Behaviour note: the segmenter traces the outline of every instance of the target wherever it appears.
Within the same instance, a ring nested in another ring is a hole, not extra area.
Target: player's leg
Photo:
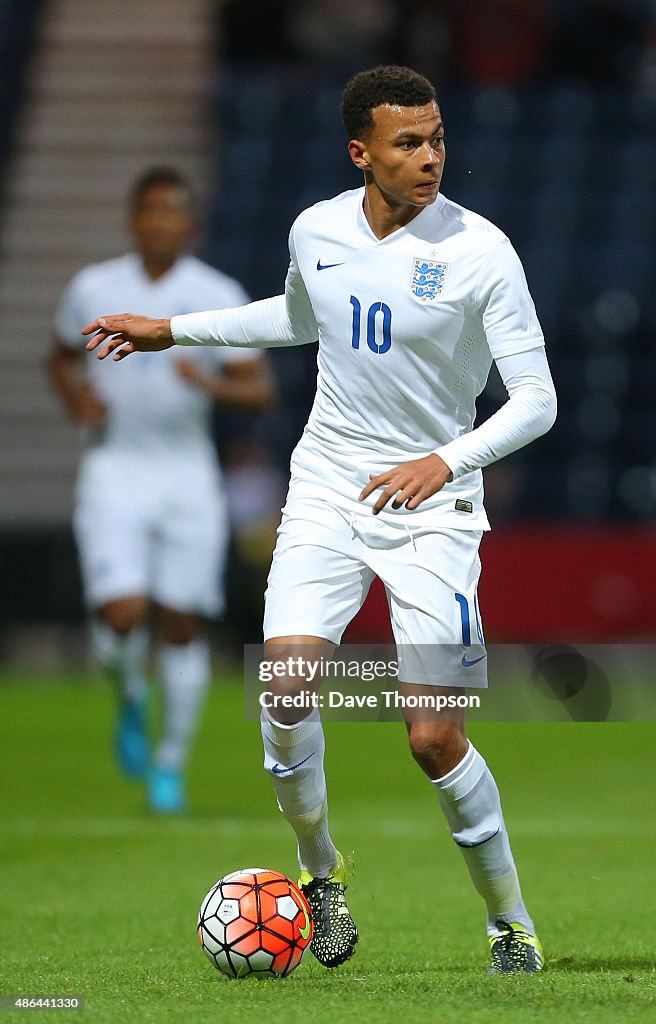
[[[139,703],[145,699],[146,689],[145,669],[149,639],[147,622],[149,610],[149,600],[142,594],[132,594],[110,600],[95,609],[92,627],[94,653],[102,666],[117,677],[122,693],[128,701]]]
[[[423,709],[420,714],[406,713],[406,722],[412,754],[434,786],[452,835],[462,854],[474,886],[485,901],[487,912],[487,930],[494,950],[496,940],[501,939],[496,958],[498,970],[540,970],[542,956],[532,920],[524,904],[495,780],[482,756],[466,738],[463,718],[451,709],[434,719]],[[426,693],[426,685],[413,686],[402,684],[400,689],[406,694]],[[435,687],[434,693],[446,696],[462,694],[462,690]]]
[[[157,651],[158,671],[163,697],[163,720],[161,737],[154,751],[148,783],[148,795],[151,808],[160,813],[175,813],[184,809],[186,802],[184,783],[184,771],[204,706],[211,676],[211,663],[209,645],[205,634],[203,621],[198,615],[169,608],[158,608]]]
[[[289,501],[283,517],[268,583],[264,626],[267,661],[306,666],[306,670],[275,679],[268,687],[274,698],[318,689],[319,673],[311,680],[312,668],[330,656],[344,629],[364,601],[373,576],[357,556],[352,530],[341,512],[312,501]],[[333,843],[329,830],[327,790],[324,768],[324,736],[318,709],[288,709],[274,704],[263,709],[261,720],[266,769],[272,779],[279,807],[296,834],[301,875],[300,881],[312,907],[316,928],[311,950],[324,966],[336,967],[352,956],[358,936],[344,898],[348,880],[346,864]]]
[[[318,683],[309,671],[305,678],[300,673],[268,683],[270,707],[262,708],[261,725],[266,769],[272,779],[279,809],[294,830],[300,871],[299,884],[309,902],[315,927],[311,950],[322,965],[329,968],[338,967],[353,956],[358,939],[357,929],[346,904],[345,894],[348,884],[348,866],[333,841],[329,830],[327,788],[324,769],[324,733],[318,709],[294,711],[274,705],[275,698],[318,692]],[[316,635],[271,637],[265,644],[265,659],[271,663],[313,666],[330,657],[335,644]]]
[[[227,515],[214,464],[189,459],[190,465],[172,467],[162,485],[164,498],[152,548],[150,591],[158,606],[157,665],[163,700],[163,727],[160,741],[155,750],[148,782],[148,799],[153,810],[162,813],[177,813],[186,806],[184,772],[204,707],[211,678],[211,657],[203,619],[217,617],[223,609],[223,576],[228,533]]]
[[[275,703],[280,698],[317,692],[318,681],[300,673],[291,676],[279,677],[266,686],[271,693],[261,713],[261,726],[265,758],[265,768],[272,780],[279,808],[296,834],[300,870],[313,876],[327,876],[337,863],[337,851],[331,839],[328,827],[327,793],[324,766],[325,741],[320,715],[316,708],[286,708]],[[309,665],[331,655],[334,645],[320,637],[310,636],[271,637],[265,644],[265,659],[281,665],[305,663]]]
[[[482,756],[466,738],[464,709],[450,708],[443,711],[423,708],[418,712],[407,712],[408,735],[413,756],[434,786],[453,837],[462,854],[475,887],[486,902],[488,931],[492,946],[492,970],[540,970],[543,957],[531,918],[524,904],[495,780]],[[387,586],[395,637],[401,648],[399,662],[419,669],[419,683],[400,675],[405,693],[457,696],[468,686],[484,685],[485,652],[476,595],[480,565],[477,552],[479,536],[465,531],[441,531],[437,534],[414,537],[405,553],[398,548],[386,553]],[[398,593],[401,586],[403,595],[414,593],[414,608]],[[451,684],[441,689],[440,680]]]
[[[93,642],[97,659],[115,683],[118,703],[114,741],[116,757],[125,774],[133,778],[141,778],[146,770],[149,757],[149,747],[147,735],[147,709],[148,687],[146,672],[149,644],[147,621],[149,603],[143,595],[132,595],[113,599],[97,609],[92,627]]]
[[[92,611],[92,643],[95,657],[115,682],[118,701],[115,737],[115,752],[123,770],[131,777],[142,777],[147,763],[146,709],[147,691],[146,667],[149,643],[147,624],[148,607],[147,592],[147,524],[137,501],[132,499],[132,489],[125,481],[115,460],[94,453],[85,456],[81,469],[73,524],[78,548],[86,601]]]

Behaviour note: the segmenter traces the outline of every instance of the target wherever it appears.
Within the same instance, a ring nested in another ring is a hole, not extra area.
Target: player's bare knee
[[[428,759],[434,759],[442,749],[443,741],[443,735],[437,735],[434,726],[415,721],[408,728],[408,736],[411,752],[415,760],[421,764]]]
[[[408,725],[408,735],[411,752],[416,762],[431,778],[436,778],[450,770],[465,752],[467,742],[464,738],[462,728],[459,723],[445,720],[441,722],[413,722]]]
[[[178,646],[189,644],[201,634],[202,626],[201,619],[194,613],[180,612],[162,606],[159,610],[159,631],[161,638],[165,643]]]
[[[147,601],[141,597],[129,597],[109,602],[101,609],[100,617],[113,631],[122,636],[128,635],[131,631],[144,623],[147,615]]]
[[[319,706],[319,699],[316,689],[307,679],[294,677],[282,677],[267,685],[268,689],[262,696],[267,714],[275,723],[287,726],[300,723],[311,714],[314,708]]]

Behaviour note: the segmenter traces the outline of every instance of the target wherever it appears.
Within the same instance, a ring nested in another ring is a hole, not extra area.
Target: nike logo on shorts
[[[488,654],[485,654],[475,659],[469,660],[465,654],[463,654],[461,661],[462,666],[466,668],[472,667],[486,658]]]

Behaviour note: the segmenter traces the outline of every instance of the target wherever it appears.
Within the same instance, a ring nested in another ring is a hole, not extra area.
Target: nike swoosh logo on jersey
[[[280,765],[278,762],[272,766],[271,770],[274,774],[278,774],[280,775],[290,773],[308,761],[313,755],[312,753],[306,757],[306,758],[294,765],[288,767]]]
[[[475,665],[483,660],[487,657],[487,654],[482,655],[482,656],[475,659],[469,660],[465,654],[463,654],[461,661],[462,666],[466,668],[471,667]]]
[[[343,263],[322,264],[319,258],[316,267],[317,271],[320,271],[343,265]]]

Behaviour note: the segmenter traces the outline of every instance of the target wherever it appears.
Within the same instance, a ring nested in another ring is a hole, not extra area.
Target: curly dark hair
[[[373,110],[378,106],[384,104],[418,107],[437,99],[433,85],[423,76],[411,69],[403,66],[389,65],[383,65],[358,73],[349,81],[344,90],[341,103],[341,113],[349,139],[361,139],[366,137],[374,127]]]
[[[195,204],[195,197],[189,180],[176,168],[168,166],[154,166],[143,172],[133,184],[130,195],[130,208],[134,212],[143,201],[145,196],[152,188],[164,186],[174,188],[183,193],[188,207],[193,211]]]

